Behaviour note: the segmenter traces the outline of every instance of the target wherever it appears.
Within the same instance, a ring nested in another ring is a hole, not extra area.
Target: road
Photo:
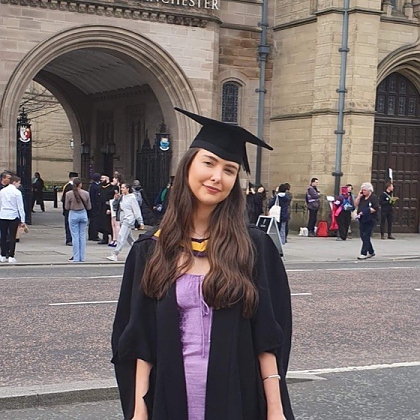
[[[420,264],[418,260],[390,261],[373,260],[366,263],[331,263],[287,264],[292,292],[294,315],[294,337],[290,369],[292,376],[308,376],[313,380],[289,385],[297,419],[319,420],[390,419],[411,420],[420,419],[420,401],[418,397],[420,386],[420,337],[419,332]],[[9,387],[68,384],[73,382],[110,380],[114,376],[110,362],[109,335],[121,278],[122,266],[105,266],[17,267],[4,267],[0,268],[2,330],[3,344],[0,348],[0,390]],[[102,402],[0,412],[0,419],[119,419],[120,415],[118,401],[103,401]]]

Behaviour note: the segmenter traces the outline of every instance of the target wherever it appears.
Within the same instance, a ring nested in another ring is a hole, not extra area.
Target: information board
[[[284,255],[281,242],[280,235],[277,222],[275,217],[269,216],[259,216],[257,221],[256,226],[270,236],[277,248],[281,257],[284,257]]]

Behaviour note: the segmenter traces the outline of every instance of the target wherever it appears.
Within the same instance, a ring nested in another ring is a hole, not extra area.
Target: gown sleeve
[[[292,325],[292,317],[290,291],[287,274],[282,260],[276,247],[270,237],[255,227],[249,231],[252,237],[256,251],[256,272],[254,277],[259,296],[259,303],[255,314],[252,320],[253,330],[254,347],[257,354],[264,352],[271,352],[276,354],[279,366],[285,376],[288,365],[291,345]]]
[[[253,330],[254,348],[257,354],[264,352],[270,352],[275,354],[280,378],[280,392],[284,415],[287,420],[295,420],[292,409],[286,381],[286,377],[291,347],[292,321],[291,300],[287,274],[282,260],[276,247],[270,237],[256,227],[249,231],[256,249],[256,265],[255,282],[259,295],[258,307],[252,320]]]
[[[111,361],[114,365],[122,406],[125,418],[131,418],[134,411],[135,393],[135,376],[137,359],[141,359],[155,365],[156,357],[156,301],[144,295],[140,287],[141,280],[146,262],[153,242],[150,238],[142,238],[134,244],[127,258],[118,302],[114,321],[111,341],[113,357]]]

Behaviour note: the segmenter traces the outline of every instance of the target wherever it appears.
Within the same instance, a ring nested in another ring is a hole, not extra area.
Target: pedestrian
[[[250,182],[249,181],[247,187],[245,191],[246,197],[246,210],[248,222],[252,224],[255,224],[257,220],[257,217],[255,213],[255,197],[256,193],[254,185]]]
[[[286,226],[288,221],[290,217],[290,200],[287,194],[287,188],[285,184],[280,184],[277,190],[279,192],[275,196],[271,198],[268,206],[269,210],[272,206],[274,206],[277,199],[278,204],[281,208],[280,216],[280,220],[277,222],[281,241],[283,246],[286,242]]]
[[[4,171],[1,173],[0,190],[9,185],[10,183],[11,176],[12,176],[10,172],[6,171]]]
[[[112,233],[112,239],[108,246],[113,247],[117,247],[117,241],[120,229],[120,219],[117,220],[117,209],[119,204],[119,200],[121,195],[122,175],[114,173],[114,177],[111,183],[113,187],[113,196],[110,200],[109,204],[110,204],[111,221]]]
[[[101,181],[99,192],[99,204],[100,202],[99,214],[98,221],[99,219],[98,227],[98,231],[102,234],[102,238],[97,244],[103,245],[107,245],[109,242],[109,236],[112,235],[111,215],[110,202],[114,196],[114,186],[110,182],[109,178],[106,174],[102,174],[100,179]]]
[[[133,192],[139,204],[145,225],[152,226],[156,225],[156,221],[152,210],[150,206],[149,201],[147,195],[142,186],[139,180],[133,180]],[[137,223],[136,224],[136,228],[138,228]]]
[[[393,196],[394,187],[392,183],[388,182],[386,185],[385,191],[379,196],[379,203],[381,211],[380,227],[381,239],[385,239],[385,223],[387,223],[388,233],[387,238],[393,240],[396,238],[392,234],[393,212],[393,207],[395,202],[395,198]]]
[[[156,197],[154,202],[153,209],[155,212],[156,218],[159,222],[162,219],[165,213],[169,200],[170,192],[172,185],[173,181],[173,177],[170,177],[170,179],[166,186],[162,188],[158,195]]]
[[[112,200],[110,200],[110,205],[112,233],[112,239],[107,246],[116,248],[117,244],[118,235],[120,228],[120,207],[119,205],[121,197],[120,190],[119,188],[114,189],[114,196]]]
[[[41,211],[45,213],[45,207],[43,198],[44,182],[42,178],[41,177],[39,172],[35,172],[32,181],[32,198],[31,209],[33,213],[35,213],[34,208],[35,203],[41,207]]]
[[[17,175],[12,175],[9,179],[11,183],[0,190],[0,243],[1,251],[0,262],[4,263],[8,262],[13,264],[17,262],[15,257],[16,241],[16,236],[18,228],[21,227],[27,229],[25,222],[25,214],[22,194],[19,190],[21,180]]]
[[[308,235],[310,237],[315,237],[315,227],[317,219],[317,214],[319,209],[320,203],[320,193],[318,187],[319,182],[317,178],[312,178],[310,185],[307,189],[306,196],[306,201],[309,214],[308,225],[307,223]]]
[[[347,239],[348,232],[351,221],[351,214],[354,209],[354,203],[352,195],[349,193],[347,185],[346,186],[341,187],[341,193],[336,199],[334,209],[337,220],[338,228],[338,232],[339,236],[337,238],[339,241]]]
[[[136,221],[138,222],[140,229],[144,229],[144,224],[141,210],[136,198],[132,192],[132,187],[124,182],[121,186],[121,196],[118,202],[119,208],[120,206],[119,213],[120,227],[117,242],[117,246],[111,255],[106,258],[112,261],[118,261],[118,256],[126,242],[131,246],[135,242],[132,232]],[[117,216],[118,214],[118,208],[117,210]]]
[[[294,420],[290,404],[285,377],[289,357],[291,333],[291,317],[290,294],[286,272],[276,247],[269,236],[254,226],[247,227],[245,217],[246,205],[239,178],[240,164],[250,173],[245,144],[249,142],[272,150],[270,146],[242,128],[179,110],[203,126],[179,164],[172,188],[168,206],[158,231],[145,233],[133,246],[126,263],[114,325],[112,341],[115,367],[125,419],[182,420]]]
[[[88,236],[88,240],[97,242],[101,240],[100,239],[98,233],[100,214],[100,174],[95,172],[92,176],[92,182],[89,188],[89,192],[91,204],[91,209],[88,215],[89,219]]]
[[[65,198],[67,193],[73,189],[73,180],[78,177],[78,173],[76,172],[71,171],[70,173],[69,171],[69,181],[64,185],[61,199],[63,207],[63,211],[65,230],[66,241],[65,242],[67,246],[72,246],[72,238],[69,225],[69,213],[65,208]]]
[[[266,203],[267,197],[267,193],[265,187],[261,184],[257,187],[254,199],[255,217],[256,215],[255,223],[257,222],[258,218],[260,215],[264,215],[264,207]]]
[[[361,185],[361,189],[353,204],[357,207],[357,216],[359,223],[360,236],[362,241],[362,246],[361,253],[358,259],[362,260],[376,256],[371,241],[371,237],[375,226],[377,222],[377,213],[379,209],[379,204],[378,199],[374,193],[373,195],[373,187],[371,183],[366,182]]]
[[[348,190],[349,195],[352,197],[354,204],[355,196],[353,192],[353,188],[352,184],[346,184],[346,186]],[[348,239],[352,239],[352,234],[351,221],[348,229],[347,238]],[[351,219],[354,220],[357,213],[355,208],[351,215]]]
[[[72,185],[72,190],[67,192],[65,200],[65,208],[69,213],[69,224],[72,238],[73,252],[73,257],[69,259],[75,262],[85,262],[86,238],[86,229],[88,221],[88,212],[91,208],[90,196],[88,192],[82,189],[82,181],[78,178],[74,178]]]
[[[291,187],[291,185],[290,184],[286,182],[284,185],[286,186],[286,195],[288,199],[289,205],[289,217],[286,223],[285,242],[287,243],[289,232],[289,225],[291,210],[291,202],[293,198],[293,196],[290,191]]]

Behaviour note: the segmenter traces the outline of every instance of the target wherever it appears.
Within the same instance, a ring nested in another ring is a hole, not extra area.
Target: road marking
[[[313,294],[311,293],[291,293],[291,296],[310,296]]]
[[[292,371],[287,372],[290,374],[321,374],[336,373],[356,371],[376,370],[389,368],[408,367],[420,366],[420,360],[415,362],[404,362],[387,364],[383,364],[363,366],[353,366],[337,368],[314,369],[310,370]]]
[[[420,291],[420,289],[413,289],[416,291]]]
[[[286,269],[287,272],[305,272],[326,271],[355,271],[376,270],[391,270],[412,269],[418,269],[418,267],[353,267],[351,268],[327,268],[305,269]]]
[[[56,303],[52,303],[48,305],[51,306],[56,306],[75,305],[82,305],[99,304],[103,304],[116,303],[119,301],[91,301],[89,302],[74,302]]]
[[[122,273],[121,275],[117,275],[95,276],[74,276],[50,277],[46,278],[45,276],[41,277],[24,277],[25,280],[29,279],[33,279],[38,280],[36,279],[51,280],[64,280],[75,279],[79,280],[94,279],[101,279],[122,278]],[[15,279],[11,277],[3,278],[1,278],[0,276],[0,280],[10,280]]]

